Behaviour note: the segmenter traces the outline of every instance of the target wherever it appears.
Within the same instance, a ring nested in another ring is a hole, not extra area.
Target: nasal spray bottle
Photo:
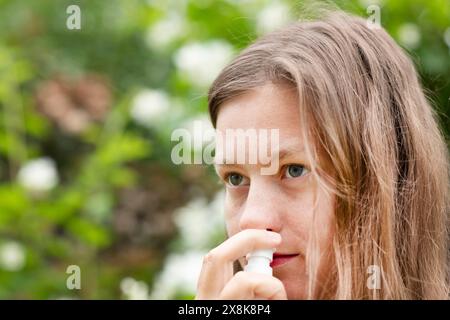
[[[265,274],[272,276],[272,269],[269,264],[272,262],[275,249],[262,249],[260,250],[256,250],[250,253],[246,256],[248,262],[246,266],[244,267],[244,271],[260,273]]]

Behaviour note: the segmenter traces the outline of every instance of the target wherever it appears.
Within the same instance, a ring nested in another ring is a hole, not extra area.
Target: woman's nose
[[[240,230],[249,229],[269,229],[270,231],[279,232],[281,228],[281,220],[280,216],[282,209],[278,193],[272,188],[268,186],[252,184],[248,193],[244,209],[240,217],[239,224]]]

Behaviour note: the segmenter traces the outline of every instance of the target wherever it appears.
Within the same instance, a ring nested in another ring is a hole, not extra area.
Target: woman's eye
[[[228,184],[234,187],[240,186],[248,184],[248,178],[244,177],[243,175],[236,173],[231,173],[225,179]]]
[[[300,177],[308,173],[308,171],[304,166],[300,165],[294,165],[288,165],[285,170],[284,177],[289,178],[295,178]]]

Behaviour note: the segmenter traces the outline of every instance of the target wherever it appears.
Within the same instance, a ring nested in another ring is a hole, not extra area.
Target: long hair
[[[318,20],[297,22],[261,38],[244,50],[223,70],[213,83],[208,96],[210,116],[215,127],[218,113],[223,102],[268,82],[291,84],[297,91],[304,141],[315,142],[306,148],[315,179],[336,196],[334,237],[332,248],[333,272],[329,286],[332,290],[332,295],[319,297],[343,299],[449,299],[449,154],[436,114],[425,97],[412,62],[404,52],[382,28],[370,28],[363,19],[336,10]],[[314,276],[317,272],[317,255],[310,252],[306,257],[310,282],[309,298],[319,298]],[[381,288],[371,288],[368,284],[370,266],[377,266],[381,272]],[[333,169],[333,173],[325,169],[325,162]]]

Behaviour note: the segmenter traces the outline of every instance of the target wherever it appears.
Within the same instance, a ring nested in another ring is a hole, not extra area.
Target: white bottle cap
[[[272,262],[275,249],[262,249],[260,250],[256,250],[250,253],[246,257],[248,262],[243,271],[260,273],[265,274],[272,275],[272,269],[269,264]]]

